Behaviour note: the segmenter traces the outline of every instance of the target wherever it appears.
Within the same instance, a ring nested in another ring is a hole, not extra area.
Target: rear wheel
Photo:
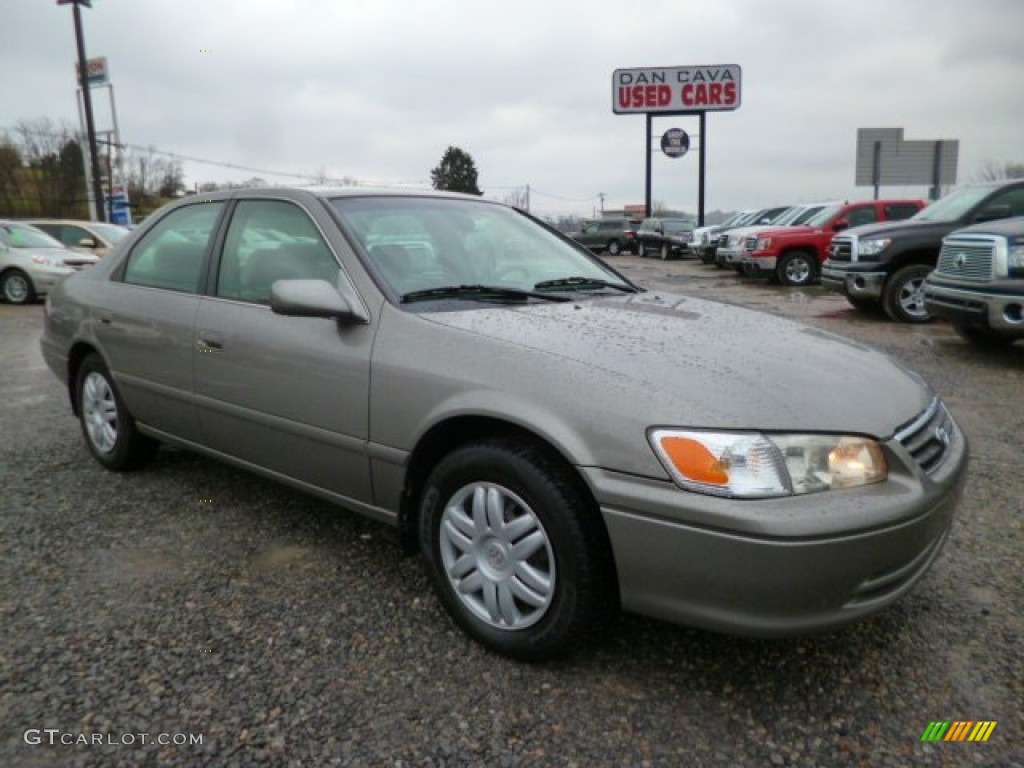
[[[798,250],[786,254],[780,259],[776,268],[776,275],[778,280],[782,285],[791,286],[803,286],[811,284],[816,279],[818,259],[812,254],[806,251]]]
[[[98,355],[92,353],[83,360],[78,372],[75,391],[77,408],[82,430],[88,449],[99,463],[111,470],[126,471],[141,467],[153,457],[158,447],[158,442],[138,432],[133,418],[127,409],[106,366]]]
[[[564,654],[591,637],[613,606],[609,596],[614,594],[609,551],[599,517],[570,470],[530,443],[511,439],[491,439],[461,447],[442,459],[428,479],[420,507],[419,540],[425,566],[443,606],[466,633],[493,651],[519,659],[537,661]]]
[[[930,322],[932,318],[925,307],[924,300],[924,287],[925,279],[932,269],[929,265],[914,264],[902,268],[893,274],[887,281],[883,291],[882,301],[886,314],[893,320],[900,322],[918,324]]]
[[[607,250],[610,255],[615,256],[619,255],[621,251],[620,243],[616,240],[610,240],[607,245]]]
[[[18,269],[11,269],[0,275],[0,293],[9,304],[26,304],[31,302],[37,297],[30,279],[25,273]]]

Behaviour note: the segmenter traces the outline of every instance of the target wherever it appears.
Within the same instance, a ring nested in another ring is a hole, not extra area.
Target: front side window
[[[123,279],[125,283],[163,289],[193,293],[197,292],[204,256],[224,205],[221,201],[191,205],[177,209],[167,215],[134,246],[128,259]]]
[[[913,216],[921,209],[918,206],[907,203],[894,203],[885,206],[885,213],[887,220],[893,221],[900,220],[904,220]]]
[[[466,285],[493,285],[515,290],[534,291],[545,281],[575,278],[622,283],[622,279],[524,214],[505,206],[485,202],[409,197],[368,197],[335,198],[332,203],[348,233],[361,247],[373,273],[399,296],[412,292]]]
[[[851,210],[847,213],[846,218],[851,228],[868,224],[873,223],[877,221],[877,214],[874,206],[865,206]]]
[[[225,240],[218,273],[216,295],[223,298],[269,305],[272,285],[275,281],[285,279],[322,279],[336,285],[339,266],[317,227],[305,211],[293,203],[275,200],[243,200],[235,207]]]

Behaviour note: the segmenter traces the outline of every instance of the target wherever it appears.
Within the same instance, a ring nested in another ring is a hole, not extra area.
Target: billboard
[[[948,186],[956,183],[957,175],[959,141],[955,140],[903,140],[903,128],[860,128],[857,135],[855,182],[857,186],[889,185],[904,186],[923,184]]]
[[[741,69],[739,65],[696,65],[672,67],[617,69],[612,74],[612,109],[615,114],[674,112],[725,111],[738,109],[741,102]]]

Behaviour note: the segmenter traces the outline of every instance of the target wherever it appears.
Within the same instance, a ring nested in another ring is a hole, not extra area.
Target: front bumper
[[[681,624],[752,636],[781,636],[829,629],[871,615],[898,600],[918,582],[937,556],[947,536],[965,480],[968,451],[963,433],[956,429],[946,459],[933,475],[895,469],[887,482],[862,488],[761,501],[738,501],[683,492],[670,483],[593,469],[584,472],[597,496],[613,548],[623,609]]]
[[[887,275],[885,271],[878,271],[877,264],[861,265],[843,264],[839,266],[827,260],[821,267],[820,282],[823,287],[850,297],[877,300],[881,298]]]
[[[750,270],[761,272],[773,272],[776,267],[778,259],[774,256],[756,256],[751,253],[744,253],[740,260],[743,265]]]
[[[926,309],[931,315],[944,318],[957,325],[991,330],[1024,338],[1024,293],[988,292],[980,288],[968,289],[937,284],[929,280],[925,283],[924,300]]]

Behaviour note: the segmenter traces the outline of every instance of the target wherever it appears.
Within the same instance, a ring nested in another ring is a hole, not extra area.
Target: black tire
[[[638,257],[645,258],[647,255],[647,251],[645,243],[641,241],[637,243],[636,249],[636,253]]]
[[[90,452],[99,463],[108,469],[116,471],[130,471],[142,467],[154,456],[159,446],[158,442],[138,431],[134,419],[127,409],[105,364],[97,354],[90,354],[81,362],[75,384],[75,401],[83,436]]]
[[[918,324],[930,322],[932,318],[925,307],[923,288],[924,280],[933,269],[929,265],[913,264],[902,268],[889,277],[883,290],[882,305],[886,313],[892,320],[905,323]]]
[[[671,248],[668,243],[662,243],[660,247],[659,253],[661,260],[666,261],[672,259]]]
[[[36,298],[34,287],[28,275],[19,269],[11,268],[0,275],[0,294],[7,303],[17,305],[32,303]]]
[[[785,254],[778,262],[776,269],[776,277],[781,284],[787,286],[805,286],[816,282],[819,261],[814,254],[804,250],[797,250]]]
[[[954,324],[954,329],[959,336],[973,346],[982,349],[999,349],[1011,345],[1018,337],[1005,335],[988,329]]]
[[[611,240],[607,245],[607,249],[608,253],[612,256],[618,256],[621,252],[621,248],[620,243],[616,240]]]
[[[857,310],[869,314],[879,314],[883,311],[879,302],[873,299],[858,297],[847,296],[845,297],[851,306]]]
[[[425,568],[445,609],[466,633],[496,653],[527,661],[540,661],[567,653],[593,637],[598,626],[616,606],[610,549],[596,509],[569,469],[529,442],[507,439],[493,439],[462,446],[443,458],[430,474],[421,499],[419,518],[419,542]]]

